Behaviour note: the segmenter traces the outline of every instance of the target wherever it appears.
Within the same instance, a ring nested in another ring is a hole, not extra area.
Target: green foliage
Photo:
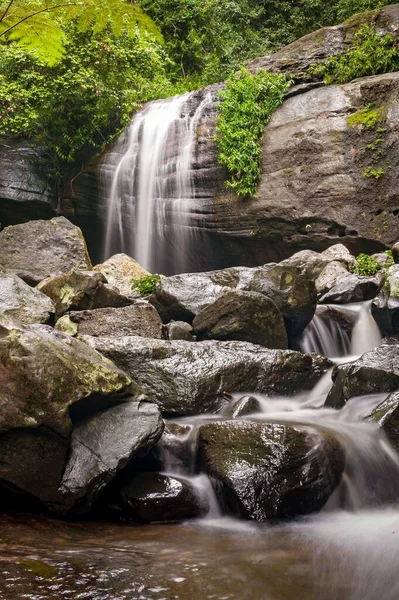
[[[255,194],[260,177],[261,142],[263,137],[265,127],[275,109],[282,103],[285,91],[289,88],[290,82],[284,75],[269,73],[263,70],[256,75],[252,74],[245,69],[241,69],[240,74],[234,74],[229,78],[225,87],[220,93],[219,114],[216,139],[219,147],[219,163],[225,166],[231,177],[226,183],[227,187],[233,189],[239,195],[243,196]]]
[[[373,178],[377,180],[378,180],[384,176],[385,172],[384,168],[380,167],[374,168],[370,166],[368,166],[365,170],[363,175],[367,178]]]
[[[336,22],[342,22],[350,17],[356,13],[368,11],[375,10],[387,5],[396,3],[396,0],[391,1],[389,0],[339,0],[336,7],[336,13],[335,18]]]
[[[382,267],[372,256],[367,254],[361,253],[356,258],[356,263],[352,269],[352,272],[358,275],[365,276],[374,276]]]
[[[13,41],[32,51],[41,62],[50,66],[59,62],[66,52],[66,37],[62,26],[67,23],[74,22],[78,32],[89,32],[96,35],[107,29],[116,37],[126,34],[136,36],[137,25],[159,36],[157,28],[150,18],[135,4],[125,2],[121,0],[0,0],[0,41],[7,42]]]
[[[323,63],[311,69],[312,74],[316,76],[322,77],[326,84],[338,83],[342,84],[350,81],[356,78],[395,71],[399,66],[399,54],[396,48],[393,37],[389,34],[382,36],[376,31],[374,24],[362,24],[355,34],[352,47],[345,53],[338,56],[331,56]]]
[[[132,289],[138,292],[141,297],[144,297],[149,295],[154,291],[157,284],[160,280],[160,276],[158,274],[145,276],[141,278],[133,279],[132,284]]]
[[[372,103],[369,103],[362,109],[356,112],[352,115],[347,118],[347,122],[349,126],[354,128],[359,127],[364,127],[367,129],[372,129],[380,122],[385,118],[383,112],[385,107],[383,106],[379,107],[378,109],[374,109]],[[381,143],[382,138],[380,138],[375,141]]]

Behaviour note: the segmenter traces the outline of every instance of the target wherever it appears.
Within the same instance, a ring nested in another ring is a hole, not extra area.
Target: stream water
[[[327,432],[336,437],[345,449],[346,465],[343,480],[321,512],[289,523],[259,524],[238,520],[222,515],[209,479],[193,471],[197,426],[204,422],[227,419],[225,412],[176,420],[185,427],[174,439],[186,449],[186,459],[181,464],[168,454],[164,446],[159,446],[159,452],[163,457],[165,471],[188,479],[200,494],[209,496],[211,510],[205,519],[180,524],[143,526],[90,522],[70,523],[33,516],[4,515],[0,517],[0,600],[203,600],[399,600],[399,578],[397,572],[399,561],[399,458],[378,425],[364,419],[385,395],[366,396],[352,400],[340,411],[322,407],[331,382],[328,373],[312,391],[290,398],[257,396],[260,408],[257,413],[244,417],[256,421],[285,423],[310,432]],[[350,346],[345,346],[347,352],[362,352],[378,340],[364,335],[364,328],[374,331],[368,305],[339,308],[356,314]],[[336,352],[334,327],[323,333],[325,347]],[[305,336],[320,344],[314,333],[317,317]]]

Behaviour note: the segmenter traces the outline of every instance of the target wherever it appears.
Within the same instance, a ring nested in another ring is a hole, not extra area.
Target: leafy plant
[[[383,266],[378,262],[370,255],[362,253],[356,257],[356,263],[352,269],[351,268],[352,272],[358,275],[365,276],[374,276]]]
[[[262,71],[255,75],[243,68],[238,74],[233,74],[228,80],[224,89],[220,91],[219,114],[216,130],[216,138],[219,148],[219,163],[226,167],[230,177],[226,182],[227,187],[234,190],[240,196],[255,195],[260,177],[261,143],[264,133],[264,129],[274,111],[283,101],[285,91],[290,87],[290,81],[283,75]]]
[[[150,295],[154,291],[157,284],[161,279],[159,275],[156,274],[145,276],[141,278],[133,279],[132,284],[132,289],[138,292],[140,296],[144,297]]]
[[[367,178],[373,178],[377,180],[377,181],[384,176],[385,172],[384,168],[382,167],[374,168],[370,166],[368,166],[365,170],[363,175]]]
[[[388,34],[382,36],[376,31],[375,24],[362,24],[355,34],[352,47],[345,53],[338,56],[330,56],[321,64],[311,68],[311,73],[318,77],[322,77],[325,84],[340,83],[346,83],[356,78],[395,71],[399,66],[399,53],[396,48],[392,35]]]

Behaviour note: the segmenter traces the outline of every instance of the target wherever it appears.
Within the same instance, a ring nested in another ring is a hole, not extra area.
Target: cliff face
[[[308,80],[307,66],[324,60],[328,55],[342,52],[347,48],[362,19],[375,21],[378,32],[399,36],[399,4],[383,8],[380,12],[357,16],[342,26],[326,28],[305,37],[271,56],[257,59],[248,66],[252,70],[265,68],[293,73],[298,84],[288,92],[285,102],[275,113],[266,129],[263,145],[262,177],[256,198],[242,200],[227,191],[224,185],[226,174],[218,164],[214,139],[219,85],[195,92],[191,98],[190,110],[194,111],[206,94],[212,92],[213,103],[205,111],[198,124],[196,154],[193,165],[196,199],[191,204],[191,225],[195,228],[198,247],[193,250],[198,259],[193,268],[204,269],[224,267],[236,264],[253,265],[273,260],[280,260],[303,248],[322,250],[338,241],[345,243],[353,253],[377,251],[396,241],[399,224],[398,162],[399,158],[399,73],[362,78],[345,85],[325,86]],[[107,191],[104,184],[106,174],[111,174],[122,157],[116,143],[88,162],[74,179],[66,184],[59,211],[83,228],[95,261],[99,257],[100,247],[105,225]],[[361,122],[364,109],[378,111],[378,126],[369,129]],[[36,207],[40,204],[37,191],[31,197]],[[46,199],[45,205],[53,210],[52,200]]]

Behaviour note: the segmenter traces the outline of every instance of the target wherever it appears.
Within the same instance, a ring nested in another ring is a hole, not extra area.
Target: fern
[[[37,59],[46,65],[53,66],[62,58],[65,52],[65,40],[62,25],[74,19],[79,31],[97,34],[108,27],[117,37],[123,34],[134,35],[138,27],[148,31],[160,41],[161,35],[153,22],[137,5],[118,0],[0,0],[0,41],[7,42],[15,42],[35,52]]]

